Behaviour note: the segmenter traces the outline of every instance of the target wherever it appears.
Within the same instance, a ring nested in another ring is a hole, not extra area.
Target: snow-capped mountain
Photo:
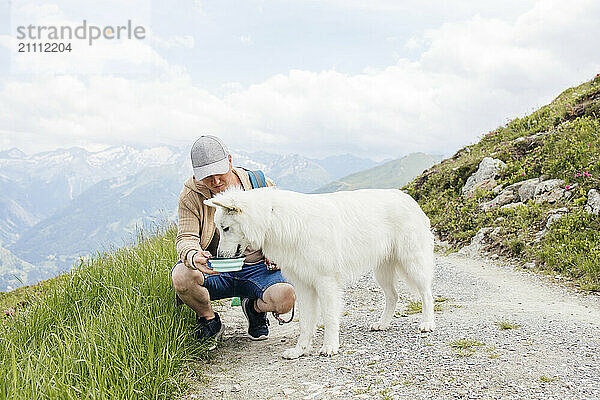
[[[15,285],[14,271],[21,271],[19,278],[26,284],[34,283],[38,279],[69,269],[80,257],[89,255],[113,245],[121,245],[131,237],[136,227],[148,227],[166,220],[174,221],[177,198],[183,183],[192,173],[189,157],[189,149],[169,146],[147,147],[118,146],[95,152],[76,147],[28,155],[16,148],[0,152],[0,244],[4,249],[4,257],[0,257],[0,291]],[[339,177],[341,169],[346,169],[351,173],[375,165],[374,161],[348,155],[331,157],[321,160],[311,159],[298,155],[284,155],[231,151],[234,165],[263,170],[280,188],[309,192]]]

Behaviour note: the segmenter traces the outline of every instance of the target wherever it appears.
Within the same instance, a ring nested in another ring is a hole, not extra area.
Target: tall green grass
[[[105,399],[172,398],[183,390],[184,364],[203,355],[204,351],[193,339],[193,313],[186,307],[176,308],[169,276],[170,269],[177,257],[174,246],[175,230],[171,227],[160,230],[154,237],[146,237],[140,232],[135,245],[107,252],[80,266],[51,285],[46,292],[34,299],[28,299],[28,307],[0,321],[0,399]]]

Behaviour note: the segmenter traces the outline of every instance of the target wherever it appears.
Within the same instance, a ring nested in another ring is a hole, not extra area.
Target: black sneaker
[[[248,332],[250,339],[255,340],[263,340],[268,338],[269,332],[268,326],[269,322],[267,318],[266,313],[260,313],[254,310],[254,301],[247,298],[243,298],[241,302],[241,307],[249,323]]]
[[[224,327],[220,319],[219,314],[215,312],[215,316],[212,320],[208,320],[204,317],[197,317],[196,319],[197,325],[195,334],[196,338],[199,342],[208,344],[207,350],[213,350],[217,347],[217,343],[221,340],[224,331]]]

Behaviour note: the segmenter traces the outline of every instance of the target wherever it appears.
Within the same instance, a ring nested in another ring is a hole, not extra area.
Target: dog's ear
[[[228,205],[225,199],[206,199],[208,200],[204,200],[204,204],[210,207],[221,207],[225,209],[228,213],[234,214],[238,214],[242,212],[242,211],[239,207],[235,206],[231,200],[229,200],[230,205],[229,203]]]

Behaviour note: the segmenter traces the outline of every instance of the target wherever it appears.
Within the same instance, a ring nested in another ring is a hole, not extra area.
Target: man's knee
[[[277,313],[284,314],[289,312],[293,307],[296,299],[295,295],[295,291],[292,285],[285,283],[279,283],[270,287],[265,293],[263,297],[267,297],[267,302],[271,302],[276,310]]]
[[[202,285],[204,280],[203,274],[199,271],[191,270],[182,263],[178,263],[174,268],[171,275],[173,287],[178,294],[184,295],[192,289],[196,285]]]

